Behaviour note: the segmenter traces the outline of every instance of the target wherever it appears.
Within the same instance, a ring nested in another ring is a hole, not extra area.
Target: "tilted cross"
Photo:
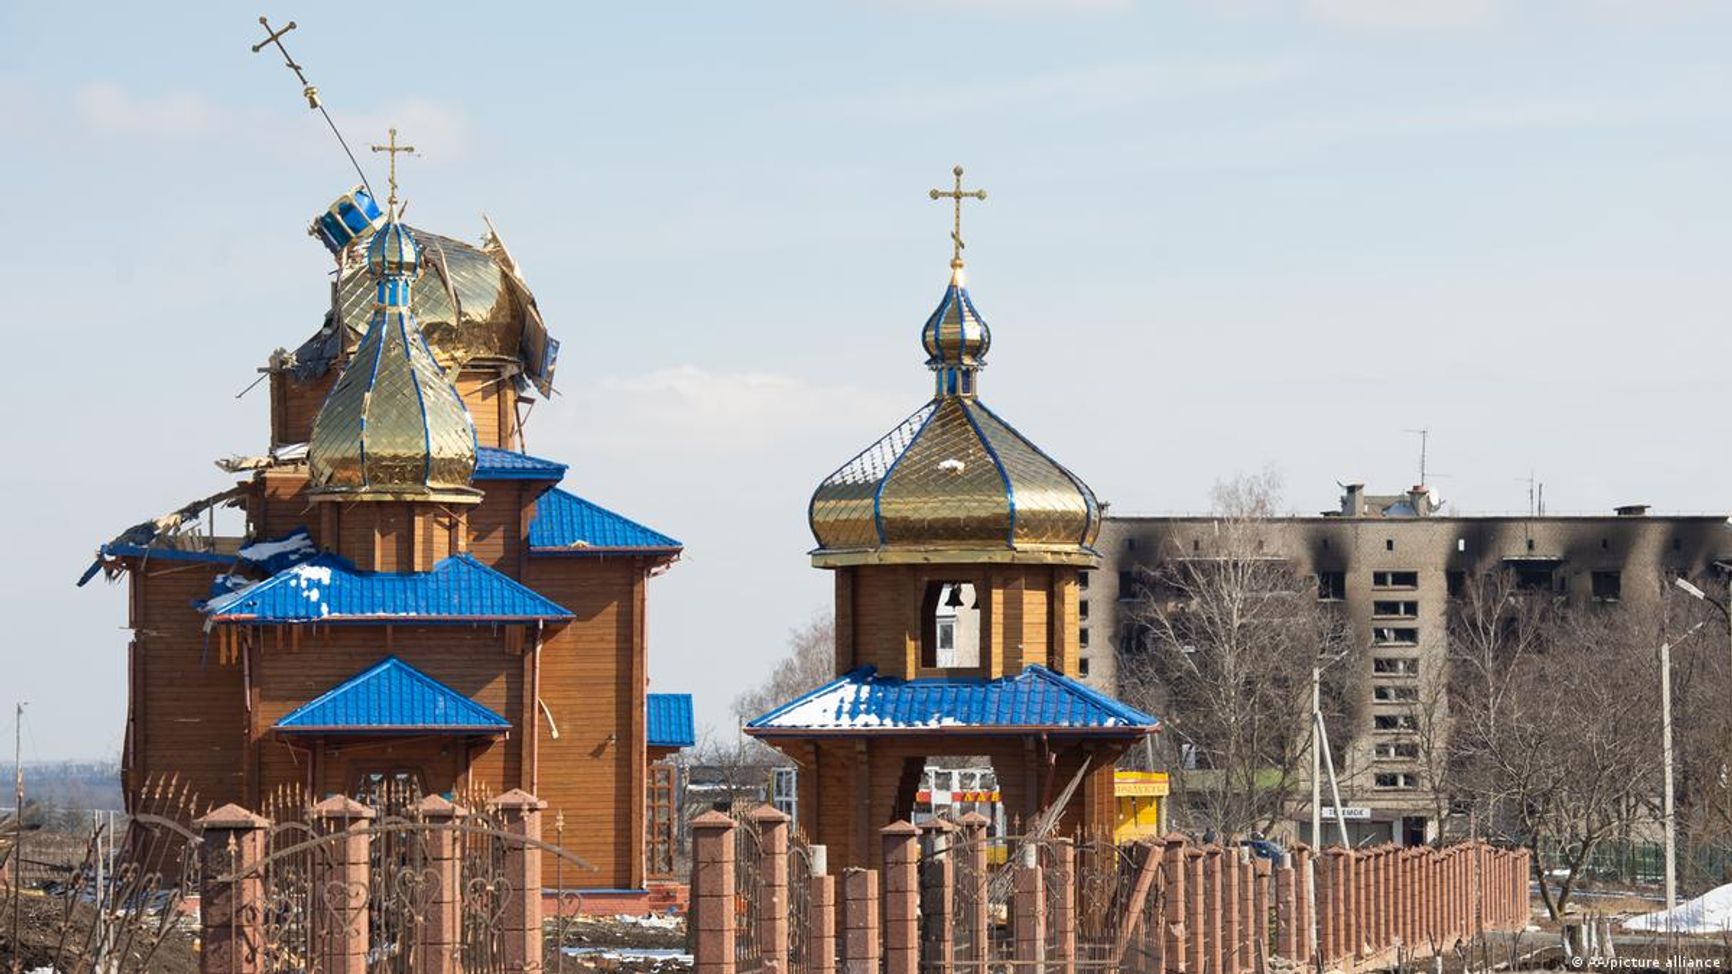
[[[413,153],[417,150],[412,146],[399,146],[396,141],[397,131],[394,127],[388,130],[388,145],[371,145],[372,152],[385,152],[389,154],[389,194],[388,205],[392,218],[395,219],[397,202],[397,183],[395,171],[397,153]]]
[[[292,70],[303,85],[303,93],[307,100],[310,108],[319,108],[318,92],[316,87],[308,82],[300,66],[291,58],[280,38],[298,27],[293,20],[280,30],[272,30],[266,17],[260,16],[259,23],[268,31],[265,39],[251,47],[252,52],[256,54],[262,51],[266,46],[275,45],[284,58],[286,66]]]
[[[960,231],[961,207],[963,198],[972,198],[984,201],[988,195],[985,190],[977,190],[965,191],[962,187],[963,166],[957,165],[953,170],[955,181],[954,189],[947,191],[936,189],[930,190],[929,195],[932,200],[947,198],[953,200],[954,210],[952,267],[960,269],[962,265],[962,251],[965,246]]]

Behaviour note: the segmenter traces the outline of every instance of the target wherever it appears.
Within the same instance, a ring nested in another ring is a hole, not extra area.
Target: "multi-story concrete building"
[[[1683,576],[1725,591],[1732,554],[1732,529],[1723,515],[1653,516],[1644,505],[1623,506],[1607,516],[1457,516],[1438,513],[1433,495],[1421,486],[1399,495],[1367,495],[1360,484],[1346,486],[1340,509],[1315,515],[1257,520],[1256,546],[1267,555],[1288,559],[1296,571],[1316,578],[1318,599],[1338,603],[1363,652],[1345,663],[1365,667],[1366,724],[1352,747],[1336,755],[1351,838],[1413,843],[1437,834],[1436,801],[1423,772],[1416,713],[1439,698],[1447,653],[1448,605],[1467,579],[1490,570],[1508,571],[1517,587],[1548,590],[1577,603],[1658,600],[1670,577]],[[1141,578],[1168,559],[1206,556],[1225,525],[1213,516],[1107,517],[1098,541],[1103,563],[1080,576],[1080,677],[1105,691],[1118,692],[1117,653],[1126,646]],[[1294,833],[1308,839],[1309,811],[1295,816]]]

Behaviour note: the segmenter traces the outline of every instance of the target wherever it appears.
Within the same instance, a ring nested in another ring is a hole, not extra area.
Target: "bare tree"
[[[1347,658],[1353,645],[1345,621],[1317,600],[1317,579],[1297,572],[1289,560],[1266,549],[1260,521],[1279,509],[1279,477],[1267,472],[1218,484],[1212,493],[1216,515],[1214,542],[1206,550],[1170,552],[1139,578],[1140,588],[1128,610],[1131,629],[1120,645],[1119,690],[1126,699],[1162,715],[1169,766],[1174,769],[1175,806],[1193,825],[1226,835],[1269,830],[1287,815],[1308,773],[1313,665],[1323,666],[1325,721],[1337,754],[1346,753],[1362,716],[1361,666],[1335,664]]]
[[[768,678],[760,685],[739,695],[734,701],[733,710],[737,718],[744,723],[825,683],[836,677],[834,622],[830,613],[822,613],[789,632],[787,654],[778,662]]]
[[[1445,787],[1471,805],[1488,835],[1530,847],[1541,897],[1552,919],[1561,918],[1595,850],[1605,841],[1627,830],[1634,812],[1650,810],[1657,795],[1658,679],[1654,652],[1665,635],[1663,616],[1647,609],[1605,605],[1569,606],[1551,590],[1519,590],[1504,570],[1470,578],[1452,617],[1449,660],[1451,726]]]

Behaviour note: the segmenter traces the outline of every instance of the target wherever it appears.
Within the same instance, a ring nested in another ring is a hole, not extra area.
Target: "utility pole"
[[[1320,739],[1317,732],[1319,726],[1321,666],[1314,664],[1312,675],[1312,721],[1311,756],[1311,831],[1310,836],[1313,846],[1320,849],[1322,845],[1321,812],[1321,762]]]
[[[23,812],[25,794],[21,758],[22,722],[26,702],[18,701],[15,707],[14,756],[15,799],[14,822],[15,838],[12,855],[16,869],[11,884],[12,894],[12,917],[10,942],[13,946],[12,974],[22,974],[23,951],[20,946],[20,921],[24,827]]]

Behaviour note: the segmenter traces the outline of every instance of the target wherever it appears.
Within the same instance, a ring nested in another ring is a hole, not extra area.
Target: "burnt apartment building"
[[[1314,516],[1259,518],[1254,541],[1264,556],[1289,559],[1296,572],[1316,578],[1318,599],[1338,603],[1364,655],[1346,662],[1366,667],[1367,723],[1350,748],[1335,754],[1349,836],[1354,841],[1422,842],[1438,834],[1435,798],[1421,769],[1419,701],[1436,701],[1447,658],[1448,605],[1465,580],[1489,570],[1507,571],[1521,588],[1548,590],[1576,602],[1658,599],[1669,577],[1682,576],[1727,592],[1726,564],[1732,561],[1732,529],[1723,515],[1655,515],[1642,505],[1623,506],[1606,515],[1456,516],[1439,512],[1434,493],[1420,486],[1396,495],[1369,495],[1360,484],[1346,485],[1339,509]],[[1108,517],[1099,536],[1100,567],[1081,574],[1079,607],[1080,677],[1106,692],[1118,692],[1117,655],[1127,636],[1140,579],[1167,560],[1209,555],[1225,528],[1221,518],[1208,516]],[[1293,836],[1309,838],[1309,808],[1294,811]]]

